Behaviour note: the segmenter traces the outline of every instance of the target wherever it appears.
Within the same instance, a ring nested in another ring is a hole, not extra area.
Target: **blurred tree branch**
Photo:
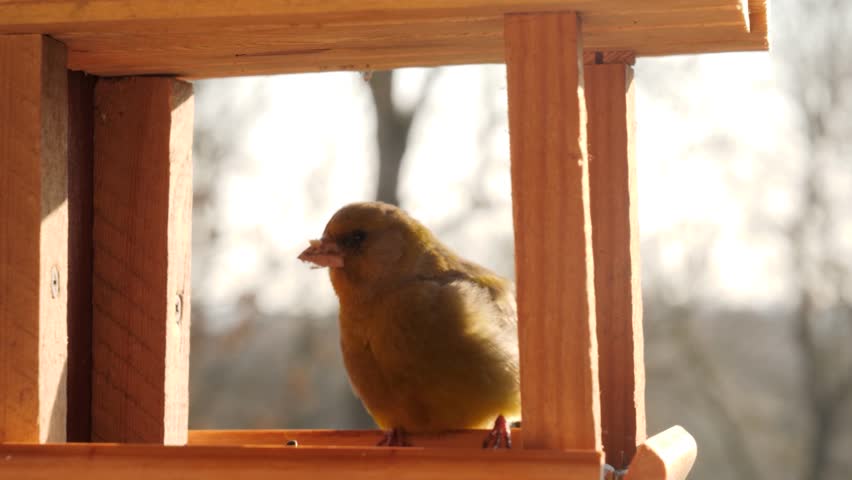
[[[689,369],[691,385],[706,403],[714,431],[718,432],[717,437],[723,439],[722,446],[727,463],[742,480],[759,480],[764,477],[757,466],[748,444],[746,431],[737,416],[737,405],[732,401],[734,397],[726,392],[714,357],[707,351],[700,335],[696,333],[693,323],[696,315],[702,308],[702,292],[710,282],[708,276],[710,258],[707,254],[715,242],[716,232],[685,224],[670,234],[674,237],[684,237],[686,230],[697,229],[700,234],[693,244],[683,262],[684,266],[682,277],[674,278],[660,276],[650,279],[654,289],[645,289],[649,300],[644,303],[654,311],[653,322],[664,325],[670,343],[675,344]],[[674,292],[676,300],[670,298]],[[645,368],[653,368],[652,364]]]
[[[677,316],[672,320],[673,336],[681,348],[686,360],[696,374],[694,384],[708,404],[715,419],[715,427],[719,432],[719,437],[725,439],[724,448],[729,462],[735,469],[740,479],[747,480],[759,480],[764,477],[759,471],[748,446],[747,435],[730,403],[731,396],[726,394],[714,361],[705,350],[699,336],[695,334],[690,315],[697,309],[693,306],[686,305],[674,309],[671,313]]]
[[[434,84],[440,73],[440,69],[430,69],[427,73],[418,99],[410,109],[403,109],[393,99],[394,88],[393,84],[394,71],[382,71],[373,73],[369,82],[370,89],[376,110],[376,131],[379,153],[378,182],[375,199],[381,201],[399,206],[398,191],[402,161],[408,145],[410,129],[418,113],[423,109]]]
[[[852,411],[852,356],[848,347],[852,342],[852,252],[843,225],[848,226],[852,157],[852,29],[852,3],[844,0],[780,0],[776,5],[777,33],[773,41],[773,52],[782,69],[781,80],[787,84],[788,95],[802,143],[788,142],[801,150],[791,149],[788,158],[770,159],[763,174],[774,177],[795,199],[797,209],[780,221],[774,205],[763,205],[753,200],[747,213],[753,233],[761,228],[788,251],[790,296],[777,302],[786,309],[779,318],[790,333],[791,349],[779,353],[796,359],[802,370],[791,372],[801,394],[802,407],[792,409],[807,427],[806,433],[789,442],[802,450],[800,479],[823,479],[843,471],[844,449],[848,449],[849,426],[842,423]],[[688,298],[683,305],[673,304],[665,308],[680,308],[677,328],[670,332],[691,365],[699,372],[701,389],[710,406],[728,458],[742,478],[756,478],[756,458],[744,454],[747,438],[730,423],[741,406],[719,393],[715,372],[717,359],[700,348],[702,339],[685,320],[700,307],[718,308],[711,299]],[[708,140],[707,148],[719,156],[720,168],[732,169],[722,163],[736,145],[726,141],[714,145]],[[695,279],[695,273],[686,272],[656,288],[677,291],[683,289],[683,279]],[[737,185],[732,171],[725,177],[735,193],[740,187],[757,188],[761,185]],[[705,256],[711,245],[689,244],[689,248]],[[718,135],[710,131],[708,139]]]
[[[799,184],[800,209],[788,225],[792,270],[797,297],[792,326],[803,367],[802,380],[812,426],[802,478],[825,479],[833,471],[831,461],[842,416],[852,401],[852,365],[843,354],[848,348],[850,337],[842,333],[852,322],[852,304],[843,293],[844,285],[852,275],[848,256],[837,251],[835,227],[849,211],[840,200],[835,199],[829,186],[831,180],[849,169],[849,158],[841,154],[849,140],[848,124],[843,129],[843,119],[850,117],[852,106],[852,48],[848,22],[852,16],[852,7],[848,2],[835,0],[801,0],[797,2],[787,2],[790,8],[787,19],[790,32],[805,32],[796,40],[790,40],[784,52],[791,99],[800,114],[804,143],[804,177]],[[836,336],[846,338],[838,343]]]

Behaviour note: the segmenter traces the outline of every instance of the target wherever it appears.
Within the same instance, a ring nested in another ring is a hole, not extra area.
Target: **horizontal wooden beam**
[[[289,441],[295,440],[300,446],[332,446],[365,447],[375,446],[382,438],[383,432],[376,430],[190,430],[188,440],[188,445],[284,445]],[[480,449],[489,431],[485,430],[461,430],[436,434],[411,434],[406,439],[415,447],[471,448]],[[522,429],[512,429],[512,441],[519,445],[522,438]]]
[[[392,0],[353,1],[345,0],[215,2],[211,0],[177,4],[167,0],[111,0],[28,2],[0,0],[0,33],[29,32],[49,34],[69,46],[69,68],[105,76],[149,74],[168,74],[193,78],[335,70],[377,70],[401,67],[503,62],[503,16],[508,13],[570,10],[580,12],[584,25],[584,43],[589,50],[631,50],[639,56],[768,49],[765,0],[647,0],[640,2],[633,0],[414,0],[403,2]]]
[[[685,8],[683,0],[646,0],[642,2],[631,0],[412,0],[405,2],[390,0],[374,0],[358,2],[347,0],[272,1],[264,0],[248,0],[227,4],[214,0],[198,1],[185,4],[176,4],[170,0],[89,0],[82,4],[77,0],[54,0],[50,2],[23,2],[16,0],[0,1],[0,10],[7,25],[23,28],[48,24],[62,30],[83,24],[92,30],[105,29],[110,24],[123,21],[132,23],[164,21],[207,21],[219,19],[235,20],[265,16],[278,16],[302,18],[339,18],[346,19],[370,17],[379,18],[400,14],[432,16],[461,15],[465,16],[574,9],[581,11],[612,14],[639,14],[647,12],[663,12],[675,10],[708,11],[724,10],[734,12],[743,18],[743,0],[691,0]]]
[[[455,479],[488,480],[530,478],[541,480],[586,480],[599,478],[601,470],[600,453],[592,451],[499,451],[438,448],[426,449],[413,447],[399,448],[375,447],[370,448],[257,446],[248,447],[196,446],[176,447],[147,445],[93,444],[11,445],[0,445],[0,476],[22,480],[31,479],[61,478],[69,480],[141,480],[194,479],[215,480],[239,478],[243,480],[279,480],[322,479],[373,480],[387,478],[399,480]]]

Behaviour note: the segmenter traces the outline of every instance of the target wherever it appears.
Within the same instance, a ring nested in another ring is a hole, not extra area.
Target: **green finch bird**
[[[516,420],[520,417],[519,369],[516,308],[513,283],[482,267],[461,258],[438,240],[431,231],[397,207],[377,202],[349,204],[335,213],[327,225],[320,240],[315,240],[298,258],[320,267],[329,267],[330,278],[340,304],[339,321],[343,358],[353,388],[378,425],[388,432],[380,444],[395,445],[405,444],[403,432],[434,432],[457,429],[494,427],[484,446],[511,445],[505,419]]]

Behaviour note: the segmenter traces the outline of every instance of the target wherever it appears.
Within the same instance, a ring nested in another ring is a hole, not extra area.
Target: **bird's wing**
[[[462,261],[459,270],[463,279],[487,291],[499,314],[494,321],[503,329],[514,331],[516,336],[517,326],[517,309],[514,283],[475,263]]]
[[[471,314],[463,317],[464,321],[468,322],[467,329],[469,333],[492,342],[511,357],[517,358],[517,308],[515,298],[515,288],[512,282],[477,264],[456,258],[448,269],[431,275],[420,275],[418,280],[440,285],[459,296],[462,303]]]

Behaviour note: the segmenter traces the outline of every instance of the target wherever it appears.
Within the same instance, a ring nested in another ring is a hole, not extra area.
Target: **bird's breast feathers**
[[[399,290],[377,298],[375,305],[351,309],[341,306],[341,340],[344,357],[353,387],[377,420],[385,418],[390,426],[405,426],[412,430],[434,430],[479,427],[490,421],[498,414],[516,416],[519,412],[518,362],[516,323],[512,295],[497,299],[489,289],[463,278],[445,282],[421,279],[400,286]]]

